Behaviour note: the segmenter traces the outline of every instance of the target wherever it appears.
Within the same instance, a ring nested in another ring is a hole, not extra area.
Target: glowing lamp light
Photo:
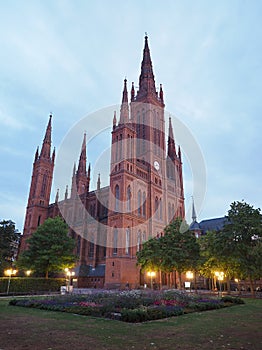
[[[186,278],[189,279],[193,279],[193,275],[194,277],[193,272],[189,271],[188,271],[186,273]]]

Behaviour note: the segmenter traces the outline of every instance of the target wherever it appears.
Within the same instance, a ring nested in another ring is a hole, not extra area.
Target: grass
[[[1,337],[0,350],[44,349],[55,350],[73,349],[84,350],[121,350],[143,350],[147,349],[156,350],[177,350],[181,349],[188,350],[198,349],[205,350],[221,349],[250,350],[260,350],[262,346],[261,326],[262,306],[262,299],[245,299],[246,304],[223,309],[208,311],[200,313],[194,313],[163,320],[147,322],[142,324],[128,324],[116,321],[64,313],[12,306],[8,306],[9,299],[0,299],[0,331]]]

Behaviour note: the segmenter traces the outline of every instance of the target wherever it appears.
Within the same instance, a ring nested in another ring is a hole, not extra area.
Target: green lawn
[[[110,350],[149,349],[174,350],[181,349],[190,350],[194,349],[209,350],[215,349],[256,350],[262,349],[262,329],[261,325],[262,309],[262,299],[245,299],[246,304],[217,310],[189,314],[173,318],[139,324],[131,324],[123,322],[56,312],[12,306],[8,306],[8,299],[0,299],[0,350],[23,349],[60,350],[69,349],[86,350],[90,349],[95,350],[105,349]]]

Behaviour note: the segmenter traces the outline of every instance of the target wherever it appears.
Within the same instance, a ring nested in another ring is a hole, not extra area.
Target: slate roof
[[[222,217],[218,218],[202,220],[199,224],[197,221],[192,222],[190,226],[190,230],[201,230],[202,234],[206,234],[207,231],[213,231],[211,230],[217,231],[221,231],[226,223],[228,223],[228,219],[225,217]]]

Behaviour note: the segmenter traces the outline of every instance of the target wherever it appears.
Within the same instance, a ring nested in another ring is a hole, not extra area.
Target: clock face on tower
[[[160,169],[160,165],[159,165],[158,161],[154,161],[154,168],[158,171]]]

